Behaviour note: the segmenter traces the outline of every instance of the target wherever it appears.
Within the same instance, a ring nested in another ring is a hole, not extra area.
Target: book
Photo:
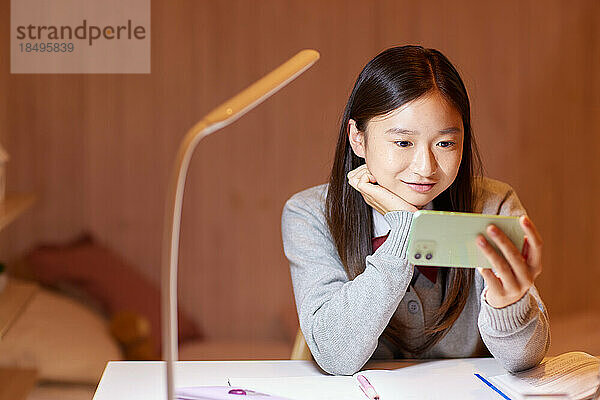
[[[525,399],[532,395],[550,394],[555,395],[563,394],[572,400],[580,400],[591,399],[600,384],[600,359],[584,352],[568,352],[555,357],[547,358],[535,367],[518,373],[509,373],[488,377],[489,381],[509,397],[514,400]]]

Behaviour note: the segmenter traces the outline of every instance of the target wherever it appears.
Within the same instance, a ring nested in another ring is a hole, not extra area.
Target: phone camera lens
[[[426,259],[429,260],[432,258],[432,254],[430,253],[429,252],[426,256]]]
[[[420,253],[416,253],[414,256],[414,258],[419,259],[421,258],[421,254]]]

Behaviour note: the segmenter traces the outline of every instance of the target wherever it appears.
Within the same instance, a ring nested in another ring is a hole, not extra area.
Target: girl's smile
[[[428,192],[433,188],[435,184],[410,184],[406,182],[402,181],[408,186],[415,191],[420,193],[424,193]]]

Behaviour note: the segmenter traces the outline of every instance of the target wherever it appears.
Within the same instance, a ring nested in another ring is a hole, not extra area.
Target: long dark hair
[[[463,154],[458,173],[453,183],[433,200],[434,209],[442,211],[475,212],[477,196],[475,178],[483,175],[483,166],[471,129],[469,98],[461,77],[449,60],[438,50],[412,45],[388,48],[380,53],[365,66],[358,77],[343,113],[326,200],[326,214],[328,226],[349,279],[353,279],[365,270],[365,259],[372,251],[373,221],[371,207],[365,202],[360,193],[347,183],[347,173],[363,164],[365,160],[353,154],[348,137],[348,124],[350,119],[355,120],[358,130],[364,132],[370,119],[387,113],[432,91],[437,91],[456,108],[462,117],[464,131]],[[383,333],[384,337],[397,346],[415,356],[422,354],[441,340],[463,310],[474,278],[474,270],[465,268],[443,268],[440,275],[445,283],[443,301],[432,321],[425,326],[425,340],[423,345],[411,348],[402,338],[404,327],[394,316]]]

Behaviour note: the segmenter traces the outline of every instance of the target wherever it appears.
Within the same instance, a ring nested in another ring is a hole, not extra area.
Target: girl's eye
[[[441,146],[441,147],[446,148],[452,147],[455,143],[450,141],[447,141],[443,142],[439,142],[442,143],[446,143],[449,145],[445,146]]]
[[[455,142],[449,141],[443,141],[445,142],[440,142],[440,144],[446,144],[446,145],[439,146],[443,148],[448,148],[454,146],[455,144]],[[408,147],[409,144],[410,146],[410,142],[408,141],[398,141],[394,142],[396,144],[400,147]]]

